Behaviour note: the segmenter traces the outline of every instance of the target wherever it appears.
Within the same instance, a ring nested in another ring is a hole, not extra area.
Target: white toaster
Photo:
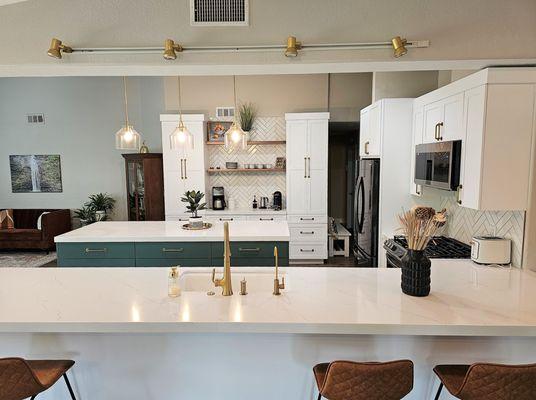
[[[476,236],[472,238],[471,245],[471,259],[475,262],[481,264],[493,264],[506,265],[511,263],[511,240],[503,238],[491,236]]]

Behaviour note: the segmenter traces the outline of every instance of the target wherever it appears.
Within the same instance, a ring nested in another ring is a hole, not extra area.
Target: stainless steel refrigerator
[[[380,159],[362,159],[356,164],[358,165],[357,178],[355,183],[354,212],[354,253],[359,267],[378,267],[378,235],[379,228],[378,224],[379,204]]]

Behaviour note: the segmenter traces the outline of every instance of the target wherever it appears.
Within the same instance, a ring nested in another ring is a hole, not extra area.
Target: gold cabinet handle
[[[307,157],[304,157],[304,178],[307,178]]]
[[[180,162],[181,178],[182,179],[184,179],[183,164],[183,160],[181,157]]]
[[[162,248],[162,252],[167,253],[179,253],[183,252],[183,248],[176,248],[178,249],[170,248]]]
[[[461,196],[460,192],[463,187],[461,184],[459,185],[458,186],[456,194],[457,202],[457,203],[461,205],[462,203]]]
[[[307,157],[307,162],[308,160],[307,167],[307,177],[310,178],[311,178],[310,171],[311,173],[310,164],[311,166],[310,157]]]
[[[415,184],[415,191],[417,195],[421,195],[421,192],[419,190],[419,185]]]
[[[184,159],[184,179],[188,179],[187,176],[187,159]]]
[[[85,253],[103,253],[107,251],[107,248],[97,249],[85,248]]]
[[[369,154],[369,150],[368,147],[370,142],[368,141],[366,141],[364,145],[364,150],[365,154],[369,155],[367,154]]]
[[[437,127],[437,140],[442,142],[443,138],[441,135],[441,128],[444,124],[445,123],[441,122],[436,125]]]
[[[239,248],[239,252],[259,252],[260,250],[260,248]]]

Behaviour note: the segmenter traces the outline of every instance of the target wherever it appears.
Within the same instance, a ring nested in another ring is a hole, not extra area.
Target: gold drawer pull
[[[233,218],[221,218],[220,216],[219,221],[232,221],[235,219]]]
[[[174,253],[178,253],[183,252],[183,248],[173,249],[166,248],[162,248],[162,252],[167,253],[165,252]]]
[[[306,218],[300,217],[300,220],[303,221],[314,221],[315,219],[314,217],[308,218]]]
[[[261,216],[260,221],[272,221],[275,219],[273,218],[262,218]]]
[[[103,253],[107,251],[107,248],[98,249],[94,249],[86,248],[85,251],[85,253]]]
[[[313,231],[308,232],[306,231],[300,231],[300,234],[303,234],[312,235],[316,233]]]
[[[242,252],[259,252],[260,250],[260,248],[239,248],[239,251]]]
[[[300,252],[311,252],[311,253],[315,251],[314,249],[300,249]]]

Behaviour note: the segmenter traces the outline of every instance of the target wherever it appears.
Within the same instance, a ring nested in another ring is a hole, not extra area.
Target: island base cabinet
[[[184,267],[223,266],[223,242],[147,242],[142,243],[57,243],[58,255],[58,266],[63,267],[167,267],[179,265]],[[270,266],[275,265],[274,254],[274,247],[278,248],[279,263],[282,267],[288,265],[289,251],[289,242],[231,242],[231,266]]]

